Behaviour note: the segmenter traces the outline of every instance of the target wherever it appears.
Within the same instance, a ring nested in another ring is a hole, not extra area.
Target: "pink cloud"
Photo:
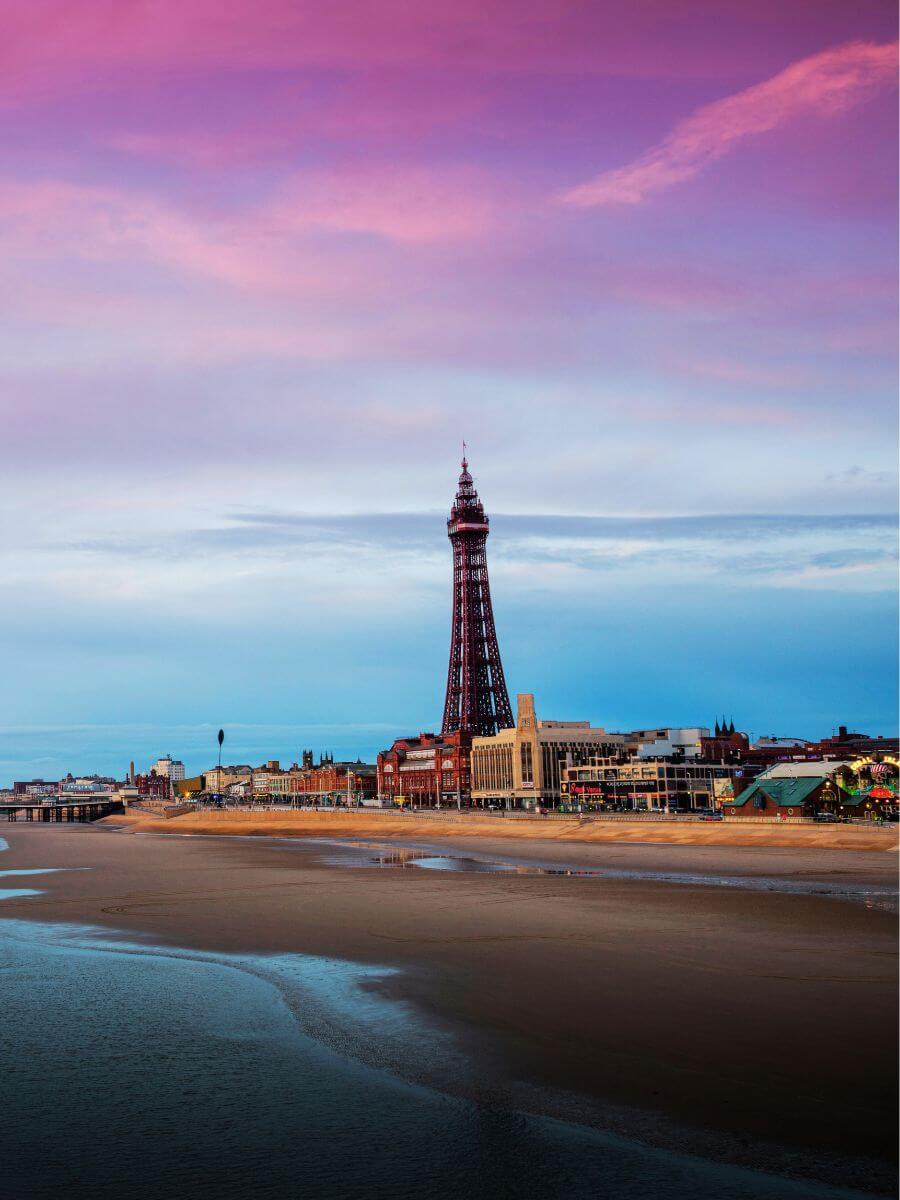
[[[8,258],[68,259],[102,262],[152,263],[233,283],[264,280],[267,276],[262,264],[250,256],[233,229],[220,220],[192,217],[143,193],[106,186],[87,186],[59,181],[0,183],[0,212],[2,245]]]
[[[323,294],[362,284],[372,265],[358,245],[359,237],[411,247],[480,237],[492,224],[497,204],[489,177],[466,169],[410,168],[346,168],[297,172],[267,200],[238,214],[190,210],[137,190],[54,181],[0,181],[0,242],[8,259],[37,258],[150,264],[246,289],[313,293],[319,280]],[[324,233],[348,239],[348,254],[322,240]]]
[[[626,166],[606,172],[562,195],[565,203],[580,207],[643,203],[650,196],[691,179],[746,138],[769,132],[801,116],[834,116],[856,106],[897,81],[897,43],[882,44],[855,42],[802,59],[764,82],[703,107],[678,124],[662,142]]]
[[[419,243],[470,238],[484,233],[491,225],[497,203],[492,194],[497,189],[487,175],[463,168],[347,168],[324,171],[299,172],[281,192],[279,198],[264,210],[264,219],[283,232],[314,230],[348,234],[367,234],[401,243]]]
[[[205,361],[242,355],[335,358],[385,354],[430,335],[421,302],[425,279],[434,297],[460,280],[459,245],[466,241],[474,249],[493,222],[496,204],[490,179],[467,169],[347,168],[297,172],[267,200],[235,213],[163,199],[139,189],[52,181],[0,181],[0,252],[6,265],[1,289],[20,320],[89,330],[92,343],[106,330],[116,351],[127,357],[164,346],[167,358]],[[449,313],[442,308],[434,326],[446,338]]]

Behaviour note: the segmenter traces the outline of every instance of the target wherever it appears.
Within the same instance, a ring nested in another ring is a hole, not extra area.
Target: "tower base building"
[[[563,800],[562,780],[566,767],[599,756],[614,756],[623,753],[625,735],[610,733],[585,721],[537,720],[533,694],[519,694],[517,698],[516,725],[489,737],[473,738],[471,756],[472,802],[481,807],[517,808],[557,807]]]

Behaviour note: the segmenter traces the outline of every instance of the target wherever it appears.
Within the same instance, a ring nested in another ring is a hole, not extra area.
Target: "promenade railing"
[[[293,812],[320,813],[349,818],[363,814],[386,818],[407,815],[434,821],[494,824],[498,821],[512,821],[542,824],[563,822],[581,826],[596,823],[641,823],[689,824],[706,823],[727,826],[761,825],[826,827],[832,825],[851,825],[888,831],[896,826],[896,822],[877,821],[854,818],[837,821],[828,821],[807,817],[730,817],[717,820],[693,812],[569,812],[547,811],[540,813],[511,810],[488,811],[471,808],[411,808],[362,806],[349,808],[332,806],[260,803],[230,803],[220,806],[198,803],[183,807],[190,810],[288,813]]]

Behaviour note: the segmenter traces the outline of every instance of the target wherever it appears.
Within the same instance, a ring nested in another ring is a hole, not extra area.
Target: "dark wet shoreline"
[[[28,881],[47,886],[42,895],[11,901],[3,912],[27,922],[74,921],[104,928],[109,936],[218,957],[298,954],[377,967],[364,986],[458,1045],[484,1078],[478,1084],[438,1063],[378,1051],[386,1068],[457,1097],[597,1127],[674,1152],[688,1151],[721,1162],[883,1191],[891,1171],[881,1153],[890,1123],[890,1027],[895,923],[887,913],[818,896],[687,883],[684,871],[711,868],[710,854],[676,852],[679,886],[649,877],[657,847],[602,855],[617,872],[581,877],[581,869],[597,869],[598,850],[579,851],[568,878],[534,871],[547,847],[529,847],[525,871],[490,869],[494,846],[440,842],[441,857],[488,859],[488,870],[375,867],[372,845],[250,838],[176,837],[75,827],[71,830],[13,830],[9,869],[88,867]],[[827,864],[826,878],[870,882],[879,868],[851,854]],[[827,1011],[836,1004],[845,1011],[861,1004],[870,1019],[837,1039]],[[826,1123],[850,1095],[862,1096],[864,1129]],[[718,854],[719,865],[771,872],[773,857]],[[726,1108],[738,1087],[745,1116],[736,1130]],[[746,1025],[776,1004],[785,1024]],[[366,866],[334,867],[328,857],[364,856]],[[797,872],[808,869],[801,854],[774,856]],[[782,1109],[806,1122],[785,1127],[777,1115]],[[355,1051],[363,1062],[373,1047],[362,1040]],[[791,1099],[800,1086],[805,1097],[802,1112]],[[737,1039],[730,1013],[741,1017]]]

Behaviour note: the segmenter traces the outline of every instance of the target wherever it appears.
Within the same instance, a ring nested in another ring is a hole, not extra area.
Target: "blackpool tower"
[[[490,524],[475,488],[464,456],[457,492],[448,523],[448,532],[453,552],[453,600],[450,657],[442,733],[447,734],[459,730],[473,735],[490,736],[500,729],[513,727],[514,723],[502,667],[493,616],[486,559],[486,542]]]

